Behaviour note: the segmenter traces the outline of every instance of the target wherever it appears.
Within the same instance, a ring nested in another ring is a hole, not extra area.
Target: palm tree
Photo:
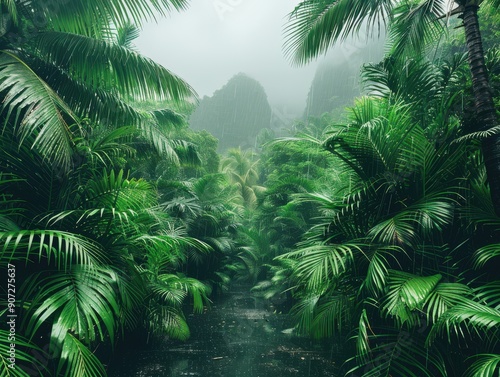
[[[348,0],[332,1],[304,0],[289,14],[289,23],[285,30],[287,41],[286,51],[298,63],[304,63],[324,52],[336,41],[345,40],[347,36],[359,31],[365,23],[370,27],[383,24],[390,27],[389,39],[393,40],[393,54],[407,60],[409,51],[421,51],[424,46],[435,39],[444,28],[444,20],[450,15],[458,15],[462,18],[465,32],[469,64],[473,85],[477,130],[482,139],[482,150],[487,171],[492,200],[496,213],[500,216],[500,165],[499,161],[500,137],[495,128],[498,124],[487,71],[484,60],[484,54],[478,20],[478,9],[481,4],[489,4],[495,11],[500,4],[499,0],[457,0],[453,1],[437,0],[402,1],[382,0]]]
[[[256,208],[257,204],[257,195],[263,192],[264,188],[258,185],[259,175],[257,168],[259,162],[250,150],[244,151],[240,149],[233,148],[226,151],[226,157],[221,160],[221,171],[227,174],[231,182],[238,187],[243,203],[245,209],[252,210]]]
[[[169,152],[175,157],[167,138],[161,132],[160,121],[180,122],[180,116],[169,109],[150,111],[140,110],[134,106],[134,102],[150,99],[167,100],[174,102],[192,98],[193,92],[189,85],[166,69],[130,49],[130,38],[135,35],[130,23],[140,25],[145,18],[154,18],[155,13],[163,14],[172,8],[181,9],[186,6],[188,0],[171,0],[153,1],[145,0],[121,1],[57,1],[11,0],[2,2],[3,15],[6,27],[1,38],[0,67],[0,94],[3,100],[0,115],[4,128],[10,128],[17,144],[24,144],[32,136],[29,146],[33,147],[59,170],[65,171],[74,164],[72,157],[77,139],[90,131],[82,126],[83,119],[89,119],[92,123],[114,128],[125,125],[134,127],[151,140],[160,151]]]

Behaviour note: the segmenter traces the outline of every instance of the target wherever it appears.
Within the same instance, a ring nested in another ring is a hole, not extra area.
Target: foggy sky
[[[288,105],[292,113],[300,113],[304,109],[307,95],[318,62],[313,62],[303,67],[295,67],[283,56],[283,26],[288,14],[300,0],[193,0],[186,11],[173,13],[166,18],[159,19],[157,24],[149,23],[144,26],[140,36],[134,43],[142,54],[151,58],[187,81],[198,92],[199,96],[210,95],[225,84],[235,74],[243,72],[258,80],[265,88],[271,105]]]

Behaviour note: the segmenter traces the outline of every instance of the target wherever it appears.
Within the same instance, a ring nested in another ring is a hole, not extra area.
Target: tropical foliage
[[[494,131],[498,125],[490,82],[485,64],[481,33],[479,28],[478,13],[479,6],[483,3],[494,12],[498,11],[499,2],[495,0],[488,1],[460,0],[451,1],[437,0],[394,1],[388,0],[363,1],[357,0],[324,1],[307,0],[300,2],[290,15],[288,24],[285,30],[287,41],[286,53],[292,56],[297,63],[304,63],[324,52],[336,41],[344,40],[350,35],[358,32],[365,26],[372,30],[387,27],[390,44],[391,56],[403,62],[412,62],[410,57],[422,55],[436,40],[440,40],[441,35],[449,24],[450,17],[459,15],[463,25],[469,66],[472,78],[476,121],[473,132],[485,132],[482,136],[482,150],[485,160],[492,199],[496,213],[500,216],[500,188],[498,154],[497,146],[500,140],[500,136]]]
[[[495,377],[500,369],[500,284],[498,270],[500,224],[493,172],[498,131],[495,118],[500,100],[500,60],[495,31],[487,29],[484,54],[476,28],[477,18],[495,24],[499,1],[467,2],[423,1],[306,0],[297,5],[286,29],[289,53],[301,64],[325,51],[331,44],[363,28],[386,24],[389,36],[387,53],[381,62],[364,65],[360,78],[364,92],[346,109],[333,107],[331,112],[295,122],[286,138],[275,139],[271,130],[263,130],[252,143],[254,149],[228,148],[222,157],[217,152],[218,140],[207,132],[187,129],[185,120],[196,108],[195,94],[187,83],[156,63],[139,55],[132,46],[140,24],[156,15],[185,8],[187,0],[0,1],[2,16],[0,32],[0,268],[16,270],[16,353],[18,368],[9,368],[8,325],[0,326],[0,374],[8,376],[105,376],[110,353],[119,342],[147,342],[157,338],[186,340],[190,334],[185,311],[204,312],[212,295],[227,292],[231,283],[244,284],[295,319],[295,333],[342,345],[336,374],[350,376],[440,376]],[[456,14],[464,16],[465,35],[442,40],[444,25],[457,25]],[[9,308],[7,294],[2,293],[1,308]],[[479,80],[491,95],[477,90]],[[256,121],[254,129],[269,127]],[[460,50],[456,42],[468,44]]]
[[[462,103],[471,97],[466,57],[461,54],[434,61],[412,49],[412,60],[400,59],[397,40],[391,41],[392,50],[381,63],[365,65],[362,76],[367,96],[358,98],[348,110],[346,122],[331,123],[322,136],[309,133],[282,140],[285,144],[306,142],[321,147],[333,157],[336,175],[329,185],[318,186],[292,196],[291,201],[295,206],[308,205],[319,214],[304,223],[307,229],[293,248],[286,250],[275,259],[270,281],[291,293],[297,332],[319,338],[342,339],[344,360],[352,354],[338,372],[350,376],[474,376],[493,376],[498,373],[499,279],[493,271],[498,255],[496,251],[498,218],[491,200],[479,139],[488,135],[472,132],[468,110]],[[375,3],[381,6],[383,2],[359,2],[359,8],[346,6],[354,2],[304,2],[297,7],[290,25],[296,34],[293,46],[299,53],[318,51],[360,26],[359,20],[366,16],[373,22],[375,18]],[[486,55],[494,78],[497,51],[491,50]],[[311,37],[322,35],[316,28],[325,27],[324,39]],[[262,283],[256,287],[265,290],[269,283]],[[392,10],[386,1],[387,18]],[[283,285],[283,276],[287,276],[287,285]],[[315,16],[317,23],[306,18]]]
[[[113,345],[137,332],[145,339],[160,335],[186,340],[190,333],[183,313],[187,303],[198,313],[208,301],[210,286],[182,272],[191,254],[208,254],[213,250],[210,244],[189,236],[187,226],[169,215],[161,204],[155,181],[142,179],[138,162],[146,155],[174,166],[197,159],[189,142],[171,138],[171,130],[184,126],[183,116],[177,111],[195,96],[189,85],[158,64],[137,54],[130,45],[138,30],[132,25],[158,14],[186,7],[187,1],[71,1],[2,1],[5,28],[2,32],[0,60],[1,123],[0,146],[0,219],[1,267],[15,266],[17,287],[16,297],[17,365],[11,369],[3,351],[0,375],[26,376],[31,375],[106,376],[103,361]],[[167,108],[152,107],[139,102],[153,99],[167,103]],[[2,351],[10,346],[5,335],[1,343]],[[5,305],[8,296],[2,296]]]

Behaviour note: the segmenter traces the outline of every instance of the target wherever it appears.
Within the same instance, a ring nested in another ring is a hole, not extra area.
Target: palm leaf
[[[285,45],[285,54],[292,57],[299,64],[305,63],[325,52],[336,41],[346,39],[348,35],[358,32],[366,19],[369,26],[385,24],[390,17],[393,1],[389,0],[341,0],[337,1],[315,0],[308,0],[300,2],[288,17],[288,23],[285,28],[284,32],[286,40]]]
[[[193,97],[193,89],[184,81],[153,61],[119,45],[102,40],[61,32],[46,32],[40,34],[35,40],[37,56],[46,61],[52,62],[70,73],[74,80],[81,81],[91,88],[99,88],[107,92],[113,92],[125,98],[129,97],[138,100],[155,100],[162,101],[166,100],[179,101]]]
[[[105,377],[107,374],[103,365],[91,351],[73,335],[67,332],[63,340],[61,354],[57,372],[60,375],[76,377]]]
[[[129,102],[113,88],[104,89],[98,85],[94,87],[91,82],[88,83],[79,79],[57,65],[58,62],[48,61],[33,55],[28,55],[23,57],[36,72],[60,97],[64,99],[73,112],[90,119],[96,123],[108,127],[134,126],[138,129],[146,131],[151,129],[152,124],[163,132],[169,124],[176,127],[184,123],[184,118],[171,109],[162,109],[144,110],[135,106],[140,106],[139,102]]]
[[[138,38],[140,34],[140,30],[134,24],[128,23],[121,27],[117,30],[116,39],[116,44],[123,47],[133,50],[132,45],[132,41]]]
[[[167,234],[151,235],[144,234],[139,236],[133,240],[133,244],[140,246],[141,244],[148,246],[149,250],[155,250],[159,253],[179,254],[180,251],[192,248],[202,252],[207,253],[213,249],[206,243],[196,238],[190,237],[182,233],[180,228],[176,230],[170,230]]]
[[[110,19],[114,25],[121,27],[131,23],[141,26],[145,20],[156,20],[158,16],[163,16],[174,10],[182,10],[186,8],[188,4],[188,0],[161,0],[157,1],[151,0],[140,1],[132,0],[74,0],[69,4],[65,2],[56,2],[55,5],[47,6],[43,3],[37,2],[33,3],[34,12],[43,13],[45,17],[56,30],[61,30],[76,33],[88,34],[95,33],[104,25],[109,25]],[[79,17],[74,17],[76,13]]]
[[[391,24],[389,38],[391,42],[394,55],[404,58],[410,54],[410,51],[420,53],[427,44],[437,41],[444,30],[440,20],[441,15],[446,14],[446,1],[442,0],[426,0],[419,2],[404,2],[395,8],[393,21]]]
[[[390,265],[388,261],[388,256],[396,262],[398,262],[398,258],[397,253],[404,252],[402,248],[395,246],[380,246],[378,247],[374,247],[370,250],[364,253],[364,255],[367,259],[369,264],[366,272],[366,276],[361,287],[368,290],[372,295],[376,297],[385,290],[387,283]]]
[[[361,75],[365,87],[371,95],[388,99],[393,98],[402,100],[406,103],[408,107],[415,109],[422,104],[424,105],[430,103],[435,99],[439,99],[437,95],[443,93],[438,92],[441,76],[437,68],[431,63],[425,60],[418,58],[414,58],[408,61],[401,62],[393,57],[388,57],[381,62],[376,64],[371,63],[364,66]],[[400,74],[403,69],[405,74]]]
[[[312,328],[312,324],[314,317],[314,313],[320,299],[321,295],[309,295],[302,298],[294,305],[290,311],[290,313],[295,319],[297,323],[297,329],[300,333],[304,334],[308,334]]]
[[[144,276],[145,272],[138,268],[134,260],[126,257],[122,259],[122,265],[119,269],[115,267],[119,278],[115,280],[120,311],[119,318],[120,325],[129,330],[135,330],[141,321],[144,308],[144,304],[149,293],[147,281]]]
[[[143,110],[138,101],[132,102],[133,98],[140,100],[148,100],[152,98],[171,98],[172,106],[195,95],[187,84],[165,69],[149,60],[138,55],[136,59],[123,55],[115,58],[120,59],[126,59],[132,66],[138,64],[135,69],[122,67],[120,71],[115,67],[109,65],[105,58],[100,73],[96,62],[86,66],[89,62],[86,56],[81,57],[83,67],[71,67],[70,62],[64,61],[67,51],[63,49],[62,56],[52,57],[50,52],[46,55],[40,55],[39,49],[34,53],[30,55],[24,54],[24,59],[47,84],[65,101],[72,111],[82,117],[86,117],[98,124],[108,127],[117,128],[124,125],[135,127],[144,139],[153,145],[159,152],[164,154],[174,161],[178,161],[175,151],[175,146],[166,133],[174,127],[179,127],[185,125],[185,118],[171,109],[163,109]],[[158,77],[161,81],[155,80],[156,85],[144,80]],[[94,53],[100,58],[105,51],[98,51]],[[76,74],[73,69],[87,70]],[[123,66],[122,61],[114,62],[119,66]],[[66,38],[70,40],[77,37],[70,35]],[[88,43],[92,45],[92,39],[87,37]],[[119,48],[115,45],[110,44],[109,48]],[[106,47],[89,46],[97,49]],[[77,46],[77,54],[82,46]],[[144,76],[145,73],[153,76]],[[93,76],[88,72],[94,72]],[[56,40],[60,39],[55,35]]]
[[[4,130],[8,122],[14,125],[21,144],[32,136],[34,140],[31,147],[36,147],[44,157],[66,169],[69,167],[75,136],[74,132],[67,123],[68,119],[78,123],[78,118],[60,97],[32,70],[21,60],[4,51],[0,56],[0,90],[3,94],[2,112],[4,112],[5,121]]]
[[[447,310],[469,298],[472,294],[472,290],[468,286],[457,283],[439,283],[432,292],[428,295],[424,305],[427,315],[428,322],[436,323],[443,314],[447,312]]]
[[[20,230],[18,226],[11,220],[3,215],[0,214],[0,233],[7,232],[15,232]]]
[[[334,292],[321,299],[315,310],[314,317],[312,322],[310,331],[315,338],[331,338],[336,335],[342,334],[343,331],[349,331],[353,319],[354,309],[356,299],[352,293]]]
[[[382,308],[388,315],[395,316],[400,323],[408,322],[412,324],[416,321],[413,314],[413,310],[421,309],[431,293],[443,276],[439,274],[424,277],[411,274],[405,272],[392,270],[389,274],[388,287],[388,291],[383,303]]]
[[[359,320],[358,333],[356,337],[356,346],[357,364],[364,364],[368,363],[371,357],[371,348],[370,346],[368,330],[371,332],[370,324],[368,318],[367,314],[366,309],[363,309]]]
[[[83,236],[61,231],[53,230],[18,230],[20,231],[0,232],[0,242],[4,243],[1,252],[1,257],[2,263],[10,263],[16,260],[33,260],[35,256],[40,262],[44,257],[50,265],[52,258],[59,269],[71,267],[74,264],[95,265],[101,264],[105,259],[102,251],[98,245]]]
[[[133,136],[137,135],[137,128],[129,126],[110,130],[109,129],[103,130],[98,129],[94,131],[88,143],[89,150],[90,154],[89,158],[94,162],[100,162],[105,166],[110,165],[111,167],[117,158],[125,156],[135,156],[135,149],[134,149],[126,143],[131,141]]]
[[[465,375],[465,377],[497,377],[500,373],[500,355],[494,354],[480,354],[475,356],[477,360],[470,366]]]
[[[13,24],[17,26],[19,21],[19,14],[16,3],[16,0],[0,0],[0,5],[2,8],[6,8],[8,13],[7,13],[12,20]],[[5,22],[7,21],[2,21]]]
[[[115,289],[117,276],[112,271],[99,268],[91,268],[87,266],[76,265],[66,272],[60,272],[41,281],[33,280],[31,289],[41,285],[42,289],[37,292],[33,305],[36,309],[28,321],[28,332],[34,335],[43,323],[47,322],[52,316],[52,346],[65,343],[70,332],[77,335],[84,343],[89,344],[98,339],[103,341],[105,337],[104,328],[114,341],[114,332],[119,311]]]
[[[148,307],[147,314],[147,327],[153,335],[167,335],[174,339],[182,340],[184,341],[188,339],[190,335],[189,328],[181,311],[171,306],[160,305],[153,303]]]
[[[462,326],[466,328],[469,332],[474,332],[480,336],[486,332],[497,328],[500,324],[500,311],[489,306],[469,300],[464,299],[462,303],[454,306],[440,316],[438,320],[433,326],[429,334],[427,341],[430,345],[440,333],[446,332],[451,343],[451,334],[454,333],[459,336],[463,336]]]
[[[279,256],[278,259],[285,258],[297,258],[298,262],[295,272],[299,279],[305,283],[311,290],[320,292],[326,288],[331,283],[339,278],[341,274],[345,272],[352,263],[356,252],[360,252],[363,245],[357,244],[349,244],[316,245],[305,247],[295,251]]]
[[[163,274],[158,277],[158,281],[162,283],[165,288],[170,287],[179,290],[181,290],[193,298],[193,308],[195,312],[200,313],[204,310],[204,303],[208,302],[208,294],[211,292],[208,286],[196,279],[172,274]]]
[[[381,222],[372,228],[369,233],[376,242],[397,245],[410,245],[412,246],[417,244],[419,239],[418,233],[416,232],[413,214],[410,214],[410,217],[404,215],[408,214],[399,212],[393,217]]]
[[[480,248],[475,252],[473,257],[474,259],[474,269],[480,269],[486,266],[486,264],[491,262],[491,260],[500,257],[500,244],[493,243],[487,245]]]
[[[427,236],[436,231],[442,231],[444,227],[448,225],[453,217],[455,208],[452,200],[445,196],[439,196],[427,195],[423,200],[412,205],[403,210],[398,212],[392,217],[377,224],[369,231],[369,235],[379,242],[400,245],[409,245],[416,246],[421,236]]]
[[[155,202],[154,192],[151,188],[151,184],[145,180],[127,179],[125,173],[122,169],[116,173],[113,169],[109,173],[104,170],[101,175],[96,177],[88,182],[85,191],[85,205],[94,208],[111,208],[124,211],[130,210],[139,211],[145,208],[151,207]]]
[[[480,140],[485,139],[498,134],[500,133],[500,126],[495,126],[483,131],[479,131],[467,134],[462,136],[458,138],[453,141],[455,143],[460,143],[465,141],[474,140],[472,139]]]
[[[171,306],[179,308],[182,304],[187,296],[187,292],[183,289],[175,288],[168,284],[164,284],[162,281],[157,283],[151,283],[151,290],[154,295],[164,303]]]
[[[488,283],[475,289],[475,293],[477,298],[483,303],[494,309],[500,310],[500,281],[496,280]]]

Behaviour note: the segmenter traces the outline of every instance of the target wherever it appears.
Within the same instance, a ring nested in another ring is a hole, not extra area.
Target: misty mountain
[[[219,150],[223,151],[229,148],[241,146],[242,148],[254,146],[255,138],[261,129],[270,127],[272,110],[269,104],[265,90],[259,82],[242,73],[240,73],[233,77],[220,89],[214,92],[212,97],[205,96],[189,119],[191,127],[195,130],[206,130],[219,139]]]

